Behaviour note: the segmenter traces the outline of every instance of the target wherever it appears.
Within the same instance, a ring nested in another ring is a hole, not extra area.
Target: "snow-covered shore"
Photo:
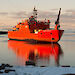
[[[1,69],[1,65],[0,68],[0,75],[67,75],[65,74],[70,75],[74,75],[75,73],[75,67],[42,67],[28,66],[13,66],[15,67],[7,65],[6,67]]]

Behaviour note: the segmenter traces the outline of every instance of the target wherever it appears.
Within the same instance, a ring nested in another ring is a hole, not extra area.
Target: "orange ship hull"
[[[8,31],[8,37],[9,39],[18,40],[27,40],[27,39],[31,40],[29,39],[33,40],[31,39],[39,41],[54,42],[58,42],[60,39],[62,35],[64,30],[42,30],[36,34],[35,33],[31,33],[27,30],[23,31]]]

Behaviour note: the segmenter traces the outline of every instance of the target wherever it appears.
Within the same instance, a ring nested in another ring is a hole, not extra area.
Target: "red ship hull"
[[[35,33],[31,33],[27,30],[28,31],[8,31],[8,37],[9,39],[18,40],[28,40],[26,39],[33,40],[31,39],[39,41],[54,42],[58,42],[60,39],[64,31],[65,30],[42,30],[36,34]]]

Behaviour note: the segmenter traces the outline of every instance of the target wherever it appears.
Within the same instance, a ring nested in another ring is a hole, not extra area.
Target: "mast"
[[[55,24],[59,24],[60,17],[61,9],[62,8],[60,8],[58,16],[56,21]]]
[[[35,7],[34,7],[33,12],[33,16],[36,20],[37,18],[37,11]]]

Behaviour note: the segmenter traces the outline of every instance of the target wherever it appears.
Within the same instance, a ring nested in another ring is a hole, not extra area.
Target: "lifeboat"
[[[50,28],[50,20],[46,21],[38,21],[37,18],[37,11],[34,7],[33,14],[29,19],[25,20],[24,21],[19,23],[14,27],[13,26],[12,30],[9,30],[8,33],[8,38],[12,40],[22,40],[20,41],[29,40],[43,41],[48,42],[58,42],[61,38],[61,37],[63,34],[64,30],[61,30],[60,27],[59,21],[61,9],[61,7],[59,11],[58,17],[55,23],[55,27],[54,28]]]
[[[48,65],[51,59],[49,58],[53,57],[54,60],[56,65],[59,65],[59,59],[62,54],[63,54],[63,52],[60,45],[57,43],[52,43],[54,44],[49,43],[45,44],[47,43],[38,44],[40,43],[35,44],[31,44],[27,41],[26,43],[26,41],[22,41],[8,40],[8,47],[10,51],[11,49],[14,53],[15,55],[16,53],[16,58],[17,56],[20,60],[21,58],[23,62],[21,62],[25,64],[25,61],[30,61],[30,60],[36,63],[38,63],[38,60],[40,60],[40,62],[45,63],[47,61],[48,63]]]

